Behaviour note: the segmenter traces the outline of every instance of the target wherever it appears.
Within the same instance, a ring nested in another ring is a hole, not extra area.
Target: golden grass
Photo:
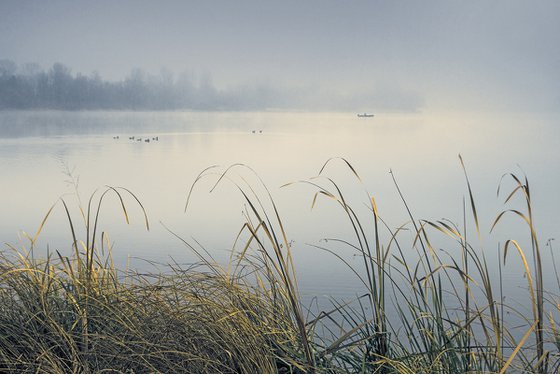
[[[337,239],[315,246],[336,257],[364,284],[355,302],[332,301],[332,309],[314,311],[302,305],[289,237],[271,194],[257,175],[245,165],[234,165],[222,171],[212,166],[198,176],[189,192],[185,209],[196,195],[195,187],[202,179],[213,178],[214,184],[233,183],[245,201],[245,219],[228,264],[219,264],[186,241],[185,245],[199,255],[200,262],[186,268],[171,263],[160,273],[142,274],[117,270],[112,263],[106,234],[97,232],[99,213],[106,195],[115,194],[127,222],[128,218],[127,200],[140,206],[148,229],[148,217],[136,196],[126,189],[109,187],[91,197],[80,215],[86,230],[84,239],[77,236],[72,215],[64,199],[50,209],[28,247],[20,250],[8,246],[0,255],[0,372],[66,373],[118,372],[123,373],[181,372],[200,373],[298,373],[308,372],[345,373],[456,373],[557,372],[560,364],[560,335],[557,329],[560,303],[557,293],[544,287],[543,260],[534,223],[528,180],[509,174],[515,185],[504,201],[509,206],[518,193],[524,199],[524,209],[507,206],[492,223],[491,231],[502,225],[503,217],[512,214],[527,225],[531,248],[529,252],[513,237],[497,250],[504,263],[491,270],[487,262],[488,250],[467,238],[468,210],[480,239],[481,229],[472,188],[464,166],[467,189],[461,226],[448,220],[435,221],[415,219],[393,174],[395,185],[411,221],[393,229],[384,221],[371,194],[364,190],[371,216],[360,217],[337,183],[327,175],[327,166],[342,159],[330,159],[321,169],[318,176],[302,182],[314,189],[312,206],[323,203],[323,197],[338,205],[351,226],[354,237]],[[71,230],[73,255],[49,254],[43,259],[34,256],[36,241],[46,220],[59,203],[65,211]],[[527,286],[526,304],[531,307],[529,316],[503,301],[502,274],[513,247],[522,262]],[[346,250],[360,257],[362,265],[352,267],[342,254]],[[238,169],[246,170],[255,178],[256,184],[235,176]],[[342,163],[361,185],[359,174],[345,159]],[[507,313],[522,321],[522,326],[511,326]],[[550,239],[547,243],[554,258]]]

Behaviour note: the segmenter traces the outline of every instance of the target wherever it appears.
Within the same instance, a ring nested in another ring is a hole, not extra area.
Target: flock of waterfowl
[[[147,143],[151,142],[152,141],[159,141],[159,136],[151,137],[143,137],[131,136],[127,138],[132,141],[142,142],[143,141]],[[257,133],[262,134],[264,130],[260,129],[262,130],[252,130],[252,133],[255,134]],[[115,140],[119,140],[121,136],[117,135],[112,137]]]
[[[141,137],[131,136],[127,138],[130,140],[140,142],[144,141],[144,142],[148,143],[151,141],[159,141],[159,136],[151,137],[147,137],[143,138]],[[120,136],[116,135],[118,136],[113,136],[113,139],[117,140],[120,139]]]

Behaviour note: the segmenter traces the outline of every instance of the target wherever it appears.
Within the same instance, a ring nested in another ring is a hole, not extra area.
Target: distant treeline
[[[19,66],[10,60],[0,60],[0,109],[31,109],[92,110],[100,109],[115,110],[169,110],[182,109],[205,110],[235,110],[262,109],[283,102],[276,92],[266,87],[239,87],[228,90],[219,90],[215,88],[209,76],[201,78],[185,73],[175,78],[172,73],[164,69],[157,75],[149,74],[139,69],[134,69],[124,80],[111,82],[103,80],[99,74],[95,72],[89,75],[73,74],[70,68],[60,63],[56,63],[46,71],[36,64],[30,63]]]
[[[344,89],[328,81],[318,85],[291,85],[250,84],[218,89],[212,82],[210,75],[197,75],[190,73],[175,74],[163,68],[158,74],[151,74],[139,69],[133,69],[124,79],[116,81],[106,81],[96,72],[86,75],[79,73],[74,74],[70,68],[61,63],[56,63],[46,70],[34,63],[23,64],[19,66],[11,60],[0,59],[0,109],[112,110],[254,110],[273,109],[362,112],[375,110],[396,111],[416,111],[424,105],[423,98],[414,92],[403,91],[394,87],[381,87],[365,82],[363,88]]]

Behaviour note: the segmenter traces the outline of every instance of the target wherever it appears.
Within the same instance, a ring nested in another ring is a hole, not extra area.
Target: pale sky
[[[88,74],[97,70],[105,80],[121,80],[136,66],[154,74],[164,67],[178,74],[184,71],[197,75],[211,76],[215,86],[268,85],[293,90],[300,90],[300,94],[315,95],[321,100],[333,92],[363,100],[390,102],[404,109],[417,105],[423,110],[508,111],[558,111],[560,107],[560,1],[552,0],[388,1],[334,1],[300,0],[268,1],[259,0],[151,1],[130,0],[62,1],[0,0],[0,59],[11,59],[17,63],[36,62],[47,70],[54,62],[62,62],[74,71]]]

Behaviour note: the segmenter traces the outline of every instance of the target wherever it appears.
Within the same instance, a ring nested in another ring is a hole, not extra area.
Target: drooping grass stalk
[[[90,240],[79,241],[70,218],[74,254],[68,257],[48,255],[45,260],[33,259],[13,248],[13,253],[1,252],[0,261],[0,371],[5,372],[36,372],[75,373],[113,371],[119,372],[272,373],[284,365],[291,372],[308,371],[290,348],[297,334],[290,322],[292,315],[286,304],[274,302],[271,296],[247,282],[247,277],[241,273],[229,278],[216,264],[213,271],[207,267],[183,269],[176,265],[169,265],[172,274],[118,274],[109,259],[99,257],[99,244],[95,234],[101,205],[96,203],[95,219],[85,220],[93,224],[86,232]],[[69,205],[61,201],[66,213],[70,215]],[[126,216],[125,199],[119,199]],[[100,238],[111,247],[105,234]],[[277,279],[272,277],[268,280],[272,285]],[[276,294],[277,298],[289,298]]]
[[[378,223],[379,219],[375,199],[366,191],[373,216],[374,225],[373,229],[374,241],[374,255],[372,255],[371,246],[362,224],[354,210],[347,202],[341,190],[335,182],[329,178],[325,178],[336,189],[334,193],[322,188],[315,195],[313,201],[314,206],[316,199],[319,194],[329,197],[337,202],[342,207],[352,226],[359,250],[363,258],[366,272],[367,282],[371,296],[374,325],[374,334],[371,340],[371,351],[366,353],[378,357],[388,357],[389,353],[387,321],[385,313],[386,309],[385,304],[385,275],[386,261],[388,252],[384,253],[381,247],[379,237],[379,227]],[[338,158],[348,167],[359,182],[361,182],[361,178],[356,171],[346,159]],[[319,172],[320,177],[329,163],[336,159],[328,159]],[[385,368],[381,365],[381,371],[386,372]],[[316,183],[315,187],[320,187]]]
[[[505,365],[503,348],[512,349],[519,347],[520,341],[515,341],[511,333],[505,330],[503,296],[498,301],[494,297],[493,283],[484,252],[478,254],[470,244],[466,235],[466,219],[464,219],[463,230],[465,234],[460,234],[457,228],[442,221],[435,223],[425,221],[418,225],[398,188],[416,232],[414,243],[418,242],[424,255],[412,270],[402,252],[399,262],[404,268],[402,275],[408,274],[409,284],[418,286],[412,288],[412,298],[408,298],[409,311],[405,311],[400,305],[396,305],[401,323],[412,337],[415,330],[422,332],[417,339],[410,340],[411,346],[421,350],[423,355],[428,355],[433,363],[442,363],[438,355],[432,356],[430,352],[439,352],[449,356],[454,351],[461,356],[460,362],[447,367],[455,372],[461,370],[481,370],[485,367],[491,370],[500,371]],[[457,238],[461,250],[462,271],[454,261],[452,266],[444,264],[431,243],[426,227],[432,227],[449,236]],[[444,302],[443,281],[445,277],[451,287],[452,293],[462,307],[463,313],[463,323],[453,335],[453,339],[448,338],[446,324],[451,322],[449,311]],[[537,359],[531,362],[525,359],[526,354],[517,350],[523,362],[541,372],[545,369],[548,361],[546,353],[541,353],[542,335],[536,335]],[[471,284],[478,286],[472,277],[470,264],[471,260],[481,282],[482,292],[486,305],[479,306],[480,300],[474,299]],[[466,178],[470,203],[475,225],[480,239],[479,222],[470,183],[461,159]],[[336,194],[315,183],[309,183],[319,189],[319,194],[329,197],[343,205],[346,201],[340,197],[341,191],[335,186]],[[372,255],[358,238],[356,246],[347,243],[348,247],[357,248],[360,253],[377,265],[382,261]],[[449,269],[458,272],[463,283],[463,296],[461,297],[453,285]],[[542,274],[542,265],[536,252],[538,243],[533,227],[531,230],[532,242],[535,248],[535,273]],[[538,291],[534,291],[535,317],[541,314],[543,302]],[[368,287],[373,297],[388,290],[378,290],[379,282],[367,282],[375,287]],[[478,320],[478,328],[484,333],[486,344],[481,342],[472,326]],[[366,263],[366,278],[376,275]],[[501,267],[499,268],[500,295],[503,295],[502,286]],[[535,290],[542,286],[542,280],[535,281]],[[418,271],[423,268],[428,276],[423,278]],[[435,318],[426,318],[422,315],[427,312]],[[398,345],[392,340],[393,353]],[[386,264],[388,269],[394,269],[394,265]],[[345,212],[353,212],[352,208],[345,208]],[[391,241],[397,242],[396,236],[392,235]],[[388,356],[384,362],[394,362]],[[351,220],[358,218],[347,213]],[[445,365],[451,365],[452,361],[447,360]],[[509,367],[514,357],[510,356]],[[532,223],[532,217],[525,220]],[[356,223],[352,227],[362,227]],[[329,243],[337,242],[329,238]],[[334,253],[331,249],[324,248],[329,252]],[[374,303],[374,308],[381,304]],[[376,210],[373,216],[378,217]],[[539,321],[538,317],[532,320]]]
[[[293,319],[297,327],[308,370],[314,371],[316,365],[300,301],[296,275],[291,252],[291,246],[275,203],[266,185],[250,167],[242,164],[234,164],[221,173],[211,190],[212,191],[224,180],[231,181],[243,197],[257,223],[253,225],[249,219],[243,227],[248,230],[250,237],[245,248],[249,246],[252,241],[256,242],[260,252],[264,256],[266,273],[269,279],[269,283],[275,284],[278,279],[290,303]],[[275,222],[273,223],[259,196],[245,180],[245,188],[239,183],[234,182],[229,176],[230,171],[238,166],[250,171],[256,176],[260,184],[264,189],[272,209]],[[212,169],[205,169],[196,179],[189,191],[185,208],[187,209],[194,186],[203,178],[213,174],[205,173]],[[259,232],[263,232],[268,243],[272,250],[272,255],[266,250],[267,246],[259,236]],[[241,252],[239,262],[245,258],[246,249]],[[275,228],[277,224],[279,235]]]
[[[513,209],[505,210],[500,213],[495,220],[492,226],[493,229],[506,213],[513,213],[522,219],[528,226],[530,233],[534,272],[535,276],[534,295],[533,294],[533,285],[531,280],[530,287],[533,313],[535,324],[535,335],[537,356],[538,364],[536,369],[538,373],[544,373],[546,361],[544,349],[543,329],[544,313],[544,304],[542,264],[540,247],[534,224],[530,191],[527,177],[524,178],[524,182],[514,174],[511,173],[507,175],[515,181],[516,186],[505,199],[504,204],[506,204],[515,196],[519,193],[522,193],[526,206],[526,213]],[[504,262],[506,256],[508,244],[513,244],[518,250],[522,256],[528,278],[530,278],[526,263],[520,247],[515,240],[508,240],[504,247]],[[498,195],[501,190],[498,186]]]
[[[512,212],[529,226],[532,250],[525,252],[517,237],[508,239],[503,246],[498,245],[498,270],[490,265],[480,235],[480,224],[472,188],[461,158],[468,194],[463,200],[462,225],[447,219],[433,220],[416,219],[393,174],[393,179],[410,221],[393,227],[378,209],[377,202],[364,187],[366,215],[350,202],[349,194],[327,173],[336,159],[325,162],[318,176],[303,182],[314,189],[312,207],[320,203],[320,196],[336,203],[352,230],[348,237],[333,237],[313,246],[340,260],[359,281],[355,300],[332,300],[330,309],[305,310],[298,285],[290,238],[272,194],[250,167],[238,164],[221,171],[214,166],[201,172],[188,192],[186,209],[194,196],[194,187],[204,178],[213,178],[212,191],[221,183],[231,182],[243,199],[245,220],[237,235],[228,263],[217,263],[210,250],[175,235],[199,257],[199,262],[185,266],[174,263],[160,266],[164,272],[118,272],[111,259],[112,246],[105,231],[99,233],[102,205],[113,194],[128,224],[128,200],[140,206],[148,229],[147,214],[136,196],[126,189],[110,187],[91,196],[85,209],[80,208],[86,235],[82,239],[67,200],[59,201],[70,227],[70,256],[61,255],[60,250],[48,251],[45,258],[37,255],[37,239],[56,205],[50,208],[27,249],[10,246],[0,253],[0,371],[71,373],[100,372],[277,373],[451,373],[554,372],[560,365],[560,338],[555,317],[560,314],[560,303],[553,290],[544,291],[543,261],[537,240],[527,179],[510,176],[516,185],[504,202],[511,205],[516,194],[524,196],[525,212],[515,209],[503,210],[492,223],[491,233]],[[523,264],[530,310],[529,315],[504,298],[502,270],[513,249]],[[338,158],[362,187],[358,172],[345,160]],[[475,224],[479,241],[473,244],[471,231],[467,232],[469,218]],[[249,171],[256,184],[236,172]],[[347,255],[359,257],[358,266],[348,260]],[[520,322],[520,332],[508,319]]]

